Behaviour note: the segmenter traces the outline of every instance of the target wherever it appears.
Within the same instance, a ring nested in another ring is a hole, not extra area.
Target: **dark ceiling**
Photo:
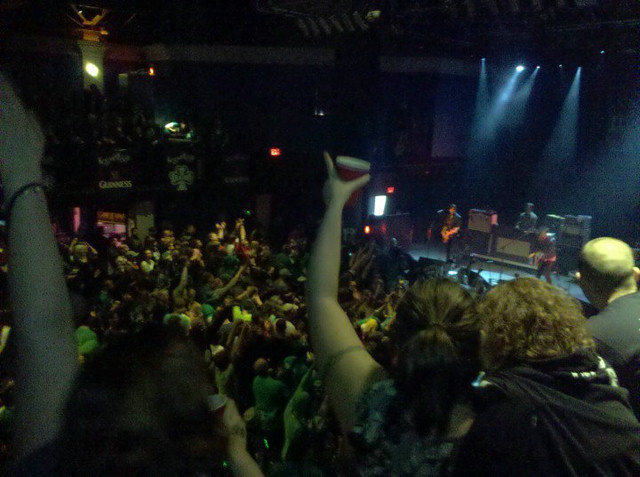
[[[638,48],[638,33],[640,22],[640,8],[637,0],[252,0],[87,0],[75,6],[89,20],[103,8],[110,10],[98,26],[109,32],[104,38],[116,42],[146,44],[158,42],[250,45],[337,46],[353,43],[370,45],[383,52],[418,52],[470,56],[504,54],[539,59],[560,59],[570,56],[589,56],[601,50],[622,51]],[[79,35],[78,18],[70,3],[50,0],[0,0],[0,26],[4,35],[27,32],[60,36]]]

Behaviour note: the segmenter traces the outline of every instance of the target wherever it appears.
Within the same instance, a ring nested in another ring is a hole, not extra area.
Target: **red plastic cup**
[[[370,172],[370,163],[364,160],[347,156],[337,156],[336,161],[336,169],[339,176],[342,180],[349,181],[362,177]],[[352,193],[345,206],[352,206],[356,204],[361,197],[362,189],[358,189]]]

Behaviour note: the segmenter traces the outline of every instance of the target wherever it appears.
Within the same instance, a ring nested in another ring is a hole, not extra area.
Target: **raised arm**
[[[45,196],[41,188],[33,187],[23,190],[24,185],[41,181],[40,162],[45,141],[35,118],[26,111],[6,78],[0,75],[0,172],[2,176],[6,207],[10,200],[13,205],[8,215],[9,283],[10,300],[14,323],[14,336],[19,354],[17,363],[16,452],[18,458],[23,457],[56,438],[61,425],[64,406],[77,369],[78,357],[73,333],[71,305],[63,274],[62,264],[50,222]]]
[[[244,242],[246,239],[246,231],[244,223],[244,219],[240,218],[236,220],[236,229],[237,235],[240,240],[240,242]]]
[[[318,232],[309,263],[308,292],[310,334],[319,369],[324,378],[327,392],[344,433],[349,432],[355,423],[357,402],[372,380],[380,378],[383,374],[382,369],[366,351],[344,311],[337,301],[338,279],[340,264],[342,210],[351,193],[368,182],[368,175],[350,182],[342,181],[338,176],[330,156],[325,152],[325,160],[328,172],[328,178],[324,190],[326,211]]]
[[[228,283],[222,287],[216,290],[217,294],[218,294],[218,298],[221,298],[233,288],[237,283],[242,274],[247,267],[246,263],[242,263],[238,268],[234,276],[230,279]]]
[[[174,301],[181,298],[181,296],[186,288],[188,281],[188,262],[183,267],[180,278],[179,282],[175,289],[173,290],[172,295]]]

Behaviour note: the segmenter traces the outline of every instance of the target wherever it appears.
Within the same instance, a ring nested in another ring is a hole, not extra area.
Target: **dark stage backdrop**
[[[576,68],[568,65],[561,71],[551,65],[542,67],[526,104],[517,116],[507,103],[504,118],[496,127],[495,139],[478,154],[468,154],[478,78],[420,74],[384,74],[365,64],[347,72],[344,65],[335,67],[173,64],[159,66],[154,88],[157,115],[160,122],[187,116],[207,127],[220,117],[230,133],[230,148],[255,153],[279,146],[283,152],[318,158],[323,148],[368,159],[378,168],[393,168],[407,173],[399,175],[397,204],[406,211],[431,211],[452,200],[463,208],[490,207],[499,211],[501,223],[512,224],[525,201],[536,202],[538,215],[553,214],[593,215],[593,234],[609,234],[634,239],[634,220],[640,195],[637,112],[637,71],[622,57],[610,64],[583,68],[578,128],[574,131],[578,142],[577,157],[564,164],[545,164],[540,160],[558,119]],[[490,103],[495,101],[513,69],[489,67]],[[516,93],[532,72],[527,69],[516,85]],[[301,195],[321,182],[315,183],[301,186]],[[325,116],[313,115],[321,109]],[[403,199],[402,191],[411,191]]]

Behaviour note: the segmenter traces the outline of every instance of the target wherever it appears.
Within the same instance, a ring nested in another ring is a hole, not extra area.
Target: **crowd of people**
[[[206,234],[200,234],[192,225],[179,232],[170,228],[159,231],[153,229],[142,239],[134,228],[127,240],[104,238],[100,230],[89,239],[75,238],[69,243],[58,243],[67,286],[72,296],[78,360],[89,365],[100,353],[101,347],[113,346],[129,336],[151,333],[150,328],[160,326],[177,339],[186,338],[195,345],[216,390],[234,400],[245,418],[251,447],[266,468],[287,468],[283,462],[303,462],[305,471],[333,474],[338,465],[340,432],[329,408],[311,347],[305,318],[307,311],[305,291],[309,246],[306,238],[295,232],[281,249],[272,250],[256,231],[246,231],[243,218],[230,224],[219,222]],[[344,245],[350,269],[342,276],[341,297],[364,341],[380,361],[389,364],[393,358],[387,332],[400,297],[406,292],[407,280],[397,276],[388,284],[378,272],[382,258],[373,242],[354,243]],[[5,399],[10,402],[8,389]]]
[[[7,199],[8,272],[11,316],[4,321],[1,335],[0,432],[7,471],[19,475],[359,475],[636,475],[640,474],[639,374],[637,280],[640,275],[627,244],[608,238],[593,240],[583,249],[579,279],[588,299],[603,312],[587,323],[577,302],[561,290],[532,277],[500,284],[484,295],[445,278],[410,281],[393,250],[367,240],[341,243],[341,212],[350,195],[369,180],[368,175],[348,183],[339,179],[330,156],[325,154],[328,176],[325,188],[326,211],[314,242],[297,233],[275,249],[257,230],[247,230],[243,219],[213,224],[210,230],[151,229],[142,237],[133,229],[126,241],[103,239],[100,232],[63,244],[54,242],[39,172],[45,137],[4,78],[0,122],[0,170]]]

